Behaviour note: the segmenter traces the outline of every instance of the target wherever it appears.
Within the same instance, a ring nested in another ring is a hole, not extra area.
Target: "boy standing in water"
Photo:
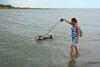
[[[79,33],[80,29],[78,25],[77,19],[76,18],[72,18],[71,21],[71,22],[63,18],[61,19],[63,20],[70,24],[71,25],[72,25],[71,29],[72,33],[71,32],[72,39],[71,52],[71,57],[73,57],[74,51],[74,46],[78,55],[79,53],[79,51],[77,45],[79,41]]]

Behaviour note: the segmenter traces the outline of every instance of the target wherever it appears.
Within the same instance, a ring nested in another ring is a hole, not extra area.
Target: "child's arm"
[[[63,18],[61,19],[72,25],[73,24],[69,21]]]

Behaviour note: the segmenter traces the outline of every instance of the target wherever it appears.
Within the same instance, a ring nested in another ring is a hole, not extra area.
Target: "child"
[[[78,23],[76,18],[72,18],[71,21],[71,22],[63,18],[60,20],[63,20],[70,24],[71,25],[72,25],[71,29],[72,33],[71,32],[72,39],[71,52],[71,57],[73,57],[74,51],[74,46],[78,55],[79,53],[79,51],[77,45],[79,41],[79,33],[80,27],[79,29]]]

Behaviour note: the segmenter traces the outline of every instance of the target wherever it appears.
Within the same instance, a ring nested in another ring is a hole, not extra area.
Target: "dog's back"
[[[55,36],[51,33],[50,32],[49,37],[45,37],[38,35],[40,36],[37,36],[38,41],[39,40],[47,39],[51,39]]]

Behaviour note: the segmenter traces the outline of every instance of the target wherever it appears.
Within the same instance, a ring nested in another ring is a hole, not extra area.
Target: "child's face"
[[[73,21],[70,22],[75,25],[75,22]]]

